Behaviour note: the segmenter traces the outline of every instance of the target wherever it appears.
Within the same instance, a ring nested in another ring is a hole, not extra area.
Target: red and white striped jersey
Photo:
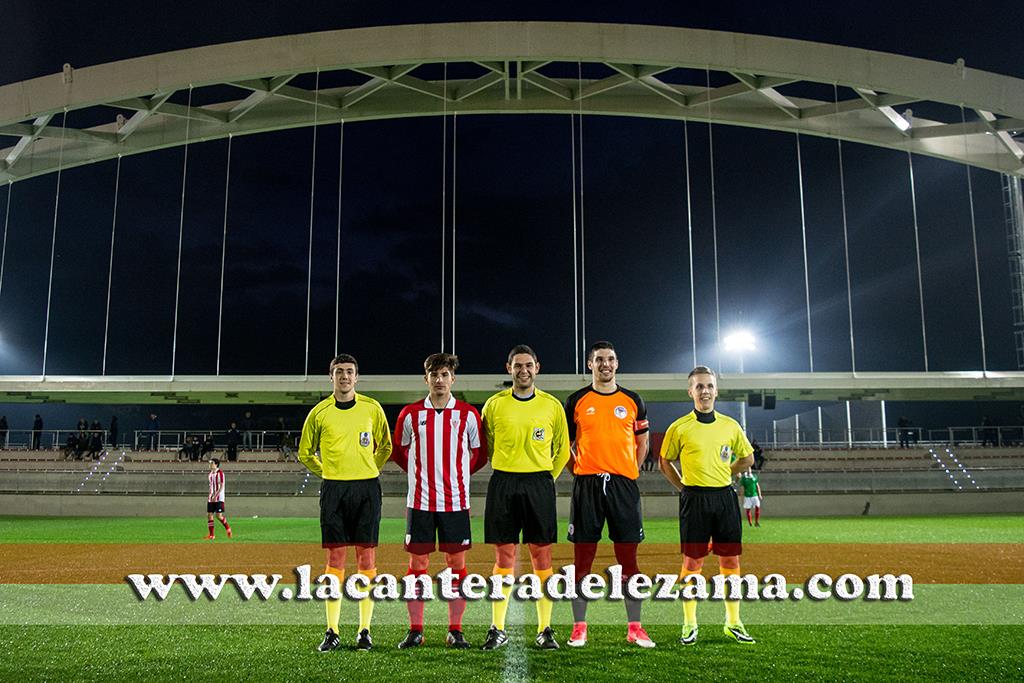
[[[469,509],[469,477],[486,463],[486,451],[479,413],[472,405],[451,397],[444,409],[434,409],[428,397],[423,401],[408,405],[401,412],[395,426],[393,460],[408,473],[407,507],[419,510],[449,512]]]
[[[208,502],[225,502],[225,479],[223,471],[219,468],[210,472],[208,476],[209,486]]]

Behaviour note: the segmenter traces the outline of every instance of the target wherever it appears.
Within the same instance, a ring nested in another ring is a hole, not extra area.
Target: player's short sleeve
[[[584,391],[582,390],[575,392],[568,396],[565,402],[564,407],[569,439],[570,443],[576,440],[576,428],[575,413],[576,405]]]
[[[398,420],[398,430],[396,430],[396,435],[397,445],[403,446],[410,446],[413,437],[412,414],[408,406],[402,410]]]
[[[634,434],[639,435],[646,433],[650,430],[650,426],[647,413],[646,403],[640,395],[631,391],[624,391],[633,401],[636,407],[636,416],[633,427]]]
[[[742,428],[737,423],[736,428],[736,434],[733,440],[733,445],[734,461],[747,457],[753,454],[753,448]]]
[[[679,442],[678,427],[674,422],[668,429],[662,442],[660,456],[663,460],[678,460],[680,446]]]
[[[470,448],[479,448],[481,444],[481,418],[476,408],[470,405],[468,408],[466,416],[466,435]]]

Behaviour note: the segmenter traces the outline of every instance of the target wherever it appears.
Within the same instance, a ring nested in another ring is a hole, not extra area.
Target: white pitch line
[[[524,621],[523,604],[511,596],[506,621],[506,631],[511,634],[509,643],[505,648],[505,660],[501,680],[505,683],[523,683],[529,680],[529,666],[522,636],[522,626]]]

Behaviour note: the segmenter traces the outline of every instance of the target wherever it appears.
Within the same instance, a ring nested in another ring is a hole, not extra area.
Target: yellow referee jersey
[[[390,431],[384,411],[376,400],[357,393],[354,401],[339,404],[333,394],[320,402],[311,410],[304,423],[299,445],[298,458],[310,471],[324,479],[337,480],[362,480],[378,477],[380,469],[389,458],[392,450]]]
[[[523,473],[547,471],[556,479],[569,460],[569,440],[565,412],[560,402],[553,396],[537,389],[530,399],[521,399],[515,396],[512,389],[506,389],[490,397],[485,404],[482,413],[483,424],[491,454],[492,469],[508,472]]]
[[[730,465],[737,460],[752,454],[753,449],[739,424],[733,419],[716,411],[713,423],[702,423],[697,420],[695,412],[691,412],[672,423],[668,429],[662,444],[661,457],[667,460],[679,460],[683,484],[687,486],[717,487],[728,486],[732,481]]]

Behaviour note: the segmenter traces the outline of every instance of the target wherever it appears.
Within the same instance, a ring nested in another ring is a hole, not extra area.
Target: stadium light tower
[[[737,353],[739,360],[739,371],[742,375],[744,371],[744,357],[746,353],[753,352],[757,350],[755,336],[749,330],[736,330],[726,335],[723,339],[724,350],[729,353]],[[746,411],[746,400],[742,400],[740,407],[741,416],[740,423],[745,432],[747,428]]]

